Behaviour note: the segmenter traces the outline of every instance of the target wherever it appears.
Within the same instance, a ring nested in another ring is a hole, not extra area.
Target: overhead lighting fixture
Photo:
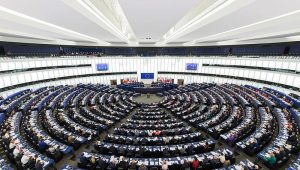
[[[287,37],[285,38],[291,41],[299,41],[300,39],[300,35],[298,36],[293,36]]]
[[[1,28],[0,29],[0,33],[3,33],[12,35],[25,37],[30,38],[36,39],[47,40],[55,40],[54,38],[43,36],[38,35],[30,33],[30,34],[28,33],[17,31],[9,29]]]

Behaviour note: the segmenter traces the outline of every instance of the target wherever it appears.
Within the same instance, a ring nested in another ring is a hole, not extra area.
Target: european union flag
[[[141,79],[154,79],[154,73],[141,73]]]

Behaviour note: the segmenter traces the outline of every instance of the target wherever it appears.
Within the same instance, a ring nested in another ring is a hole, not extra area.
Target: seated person
[[[47,145],[42,137],[39,138],[39,144],[38,142],[39,149],[43,152],[47,151],[45,150],[48,149],[48,145]]]
[[[38,158],[35,164],[35,170],[43,170],[43,167],[44,165]]]
[[[187,153],[185,148],[183,147],[181,147],[180,152],[181,155],[183,155]]]
[[[69,137],[68,135],[67,141],[68,143],[73,144],[75,141],[75,137],[71,135]]]
[[[30,154],[28,160],[28,161],[26,165],[27,168],[28,166],[28,169],[33,169],[35,166],[36,161],[35,160],[37,159],[37,155],[36,154],[36,159],[32,156]]]
[[[120,147],[118,153],[121,155],[125,155],[126,151],[124,147]]]
[[[113,159],[110,163],[108,167],[112,170],[116,170],[117,168],[117,160],[115,159]]]
[[[183,160],[181,160],[181,166],[180,170],[190,170],[190,166],[189,162],[185,159]]]
[[[117,153],[117,150],[114,145],[111,145],[109,149],[110,152],[114,155],[118,154]]]
[[[274,166],[276,164],[276,160],[277,161],[275,156],[274,153],[270,152],[272,153],[269,153],[263,158],[266,162],[272,166]]]
[[[120,168],[124,170],[126,170],[128,165],[127,160],[126,162],[123,156],[120,157],[120,161],[118,167],[119,168]]]
[[[129,170],[136,170],[137,169],[137,165],[138,161],[134,160],[132,160],[129,165]]]
[[[53,147],[49,147],[47,151],[47,155],[49,155],[55,159],[56,160],[57,160],[61,159],[63,155],[62,154],[59,148],[59,146],[55,146],[57,147],[51,146]]]
[[[97,163],[95,156],[93,156],[95,155],[91,156],[90,161],[91,166],[92,164],[92,167],[94,167],[98,164]]]
[[[21,158],[21,162],[23,166],[24,167],[25,167],[29,160],[29,156],[27,154],[23,154],[23,156]]]
[[[15,149],[16,145],[16,141],[12,140],[11,140],[9,144],[9,151],[11,152]]]
[[[89,161],[84,152],[80,157],[80,163],[82,163],[85,167],[89,162]]]
[[[163,150],[163,157],[171,156],[170,155],[168,147],[165,147]]]
[[[103,157],[99,157],[97,161],[98,168],[99,166],[101,170],[105,170],[106,168],[106,163],[103,159]]]
[[[22,154],[22,152],[19,147],[20,146],[16,146],[13,151],[13,154],[15,158],[21,158]]]
[[[142,163],[138,170],[148,170],[148,168],[143,164],[145,163]]]

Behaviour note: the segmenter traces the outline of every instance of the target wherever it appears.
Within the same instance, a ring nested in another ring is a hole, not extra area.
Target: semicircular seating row
[[[143,164],[151,168],[158,167],[164,158],[169,162],[170,170],[185,166],[186,162],[192,161],[196,157],[199,161],[200,167],[208,169],[217,168],[223,168],[228,169],[237,167],[259,168],[247,159],[235,164],[235,156],[230,149],[225,149],[214,150],[216,140],[222,140],[231,146],[242,150],[251,156],[256,155],[258,159],[271,168],[281,166],[290,160],[291,154],[297,154],[299,149],[299,135],[300,115],[298,111],[300,105],[299,101],[285,94],[270,88],[259,89],[248,85],[242,86],[227,84],[218,85],[205,83],[199,84],[194,83],[158,94],[164,97],[163,102],[146,105],[137,103],[132,99],[135,93],[103,85],[81,84],[74,86],[65,86],[45,87],[34,90],[27,89],[11,95],[0,101],[1,145],[8,160],[0,158],[1,166],[13,167],[9,164],[15,164],[17,169],[25,169],[39,166],[49,170],[66,155],[79,148],[85,143],[96,140],[95,148],[98,153],[83,152],[78,159],[78,166],[87,169],[107,168],[115,165],[121,167],[139,166]],[[108,134],[102,142],[95,139],[103,132],[133,112],[135,114],[119,127],[114,129],[113,134]],[[300,157],[288,166],[292,169],[299,168]],[[199,131],[206,131],[212,138],[204,137]]]
[[[285,94],[270,88],[266,88],[260,89],[249,85],[241,86],[230,84],[217,85],[200,90],[195,91],[187,88],[194,88],[198,84],[191,84],[182,89],[178,89],[165,92],[161,95],[167,96],[163,104],[179,117],[196,127],[207,132],[214,138],[224,141],[228,144],[242,150],[250,156],[256,154],[258,158],[270,168],[279,167],[286,163],[293,154],[297,155],[299,150],[299,135],[300,115],[299,111],[300,105],[299,101]],[[295,169],[299,168],[299,164],[300,156],[290,165],[290,169]],[[195,104],[200,101],[201,104]],[[184,101],[193,101],[191,102],[182,102]]]
[[[132,99],[134,93],[109,87],[104,85],[85,85],[81,84],[76,86],[67,86],[45,87],[35,90],[26,89],[9,96],[0,102],[1,122],[1,145],[7,157],[12,164],[15,164],[17,169],[27,169],[33,168],[39,164],[44,169],[49,169],[53,168],[54,163],[59,161],[64,156],[79,148],[83,144],[92,140],[102,132],[106,130],[127,115],[136,104]],[[9,164],[3,158],[3,164]],[[88,105],[94,105],[90,108]]]

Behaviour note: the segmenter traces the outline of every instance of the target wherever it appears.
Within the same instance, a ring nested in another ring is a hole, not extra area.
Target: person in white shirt
[[[164,137],[166,138],[163,138],[165,144],[169,144],[170,140],[168,137]]]
[[[29,159],[30,158],[26,155],[28,154],[24,154],[21,159],[21,163],[24,165],[26,165]]]
[[[55,152],[55,148],[53,147],[49,147],[48,150],[50,153],[54,153]]]
[[[150,130],[148,133],[149,138],[150,137],[152,136],[152,132]]]
[[[161,165],[162,170],[169,170],[168,166],[168,162],[165,160],[163,161],[162,162],[162,167]]]
[[[220,162],[225,166],[226,166],[230,165],[230,161],[228,160],[226,160],[225,155],[219,155]]]
[[[13,154],[16,158],[18,156],[20,152],[19,147],[15,147],[15,149],[13,150]]]
[[[241,165],[236,165],[233,167],[237,170],[244,170],[243,166]]]
[[[9,145],[9,149],[13,149],[15,146],[15,145],[14,141],[11,141]]]
[[[8,132],[6,132],[4,136],[5,139],[8,139],[10,136]]]

